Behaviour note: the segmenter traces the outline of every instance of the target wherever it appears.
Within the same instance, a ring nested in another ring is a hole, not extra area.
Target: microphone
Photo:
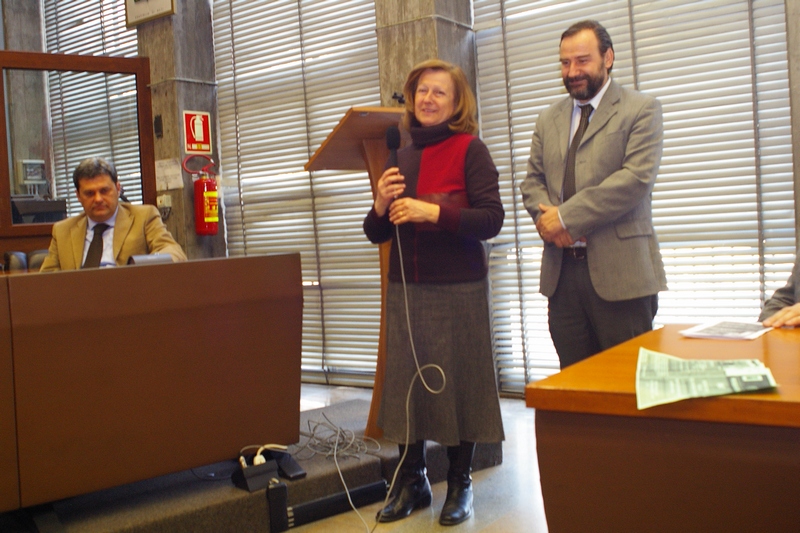
[[[401,138],[399,128],[396,126],[390,126],[386,131],[386,143],[390,153],[388,161],[388,167],[396,167],[398,163],[397,158],[397,150],[400,146],[401,142]]]

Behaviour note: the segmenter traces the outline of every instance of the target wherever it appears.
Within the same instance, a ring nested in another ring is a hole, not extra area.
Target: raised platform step
[[[235,486],[231,478],[240,465],[232,460],[52,503],[52,510],[60,523],[61,533],[154,533],[207,532],[212,533],[270,532],[269,506],[265,489],[249,492]],[[344,491],[334,459],[293,445],[289,450],[307,473],[306,477],[295,481],[282,480],[287,486],[288,506],[294,506],[340,493]],[[337,459],[344,479],[350,490],[391,479],[399,458],[397,445],[382,440],[377,445],[369,447],[371,451]],[[309,434],[316,425],[329,423],[362,438],[369,410],[369,401],[353,400],[301,413],[301,432]],[[4,533],[29,533],[37,530],[30,520],[30,509],[0,515],[0,530]],[[445,449],[434,442],[428,444],[428,474],[432,484],[445,479],[448,464]],[[502,445],[478,445],[473,465],[475,470],[502,464]],[[103,461],[120,460],[125,458],[98,459],[98,468],[102,468]],[[56,524],[50,531],[57,533],[60,527]],[[301,437],[300,446],[308,439]],[[44,526],[40,533],[49,533]]]

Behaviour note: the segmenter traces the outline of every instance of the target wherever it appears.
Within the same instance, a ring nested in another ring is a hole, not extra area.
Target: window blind
[[[664,259],[669,290],[661,293],[657,323],[695,323],[720,319],[756,320],[762,300],[785,283],[794,260],[795,230],[784,0],[631,1],[474,0],[482,134],[499,169],[507,218],[502,232],[493,242],[491,254],[495,350],[502,392],[522,394],[525,383],[558,372],[558,362],[547,328],[547,300],[537,293],[542,243],[517,189],[524,178],[534,121],[545,108],[567,94],[560,79],[557,50],[561,34],[573,21],[595,18],[607,28],[613,40],[616,57],[612,75],[619,83],[658,97],[664,109],[664,151],[653,197],[654,221]]]
[[[78,214],[83,211],[75,196],[71,174],[80,161],[87,157],[99,156],[110,160],[114,163],[126,197],[133,203],[142,203],[142,192],[139,153],[135,79],[134,75],[57,71],[51,71],[48,75],[50,110],[54,158],[53,168],[57,195],[67,200],[68,215]],[[44,8],[46,51],[53,53],[134,57],[138,54],[137,30],[125,28],[125,0],[44,0]]]
[[[304,300],[302,364],[303,380],[372,386],[380,318],[380,278],[377,248],[367,241],[360,226],[372,202],[369,179],[365,172],[304,171],[303,166],[351,106],[380,106],[374,0],[337,0],[252,2],[229,0],[216,0],[213,5],[224,203],[230,255],[301,253]]]

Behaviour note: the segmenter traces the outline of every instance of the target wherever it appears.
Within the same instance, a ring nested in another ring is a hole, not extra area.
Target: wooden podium
[[[353,107],[348,111],[313,155],[305,166],[307,171],[328,170],[367,170],[374,197],[377,181],[383,172],[390,152],[386,146],[385,134],[388,127],[398,125],[405,109],[399,107]],[[379,407],[384,375],[386,344],[385,333],[385,303],[390,242],[380,244],[381,300],[381,312],[378,353],[372,400],[365,432],[366,437],[381,438],[382,432],[377,426],[377,412]],[[408,142],[408,134],[402,131],[404,144]]]

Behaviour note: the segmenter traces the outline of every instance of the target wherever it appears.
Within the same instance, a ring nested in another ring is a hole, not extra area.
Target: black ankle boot
[[[447,480],[448,486],[446,500],[439,520],[440,524],[446,526],[459,524],[469,518],[473,512],[473,494],[471,474],[471,466],[475,448],[475,443],[462,441],[459,446],[448,447],[447,451],[450,464]]]
[[[423,440],[408,446],[408,452],[404,461],[400,468],[399,476],[392,490],[392,499],[377,515],[377,522],[391,522],[407,517],[413,510],[430,506],[432,499],[431,488],[426,474],[425,461],[425,444]],[[400,458],[403,454],[404,446],[400,444]]]

